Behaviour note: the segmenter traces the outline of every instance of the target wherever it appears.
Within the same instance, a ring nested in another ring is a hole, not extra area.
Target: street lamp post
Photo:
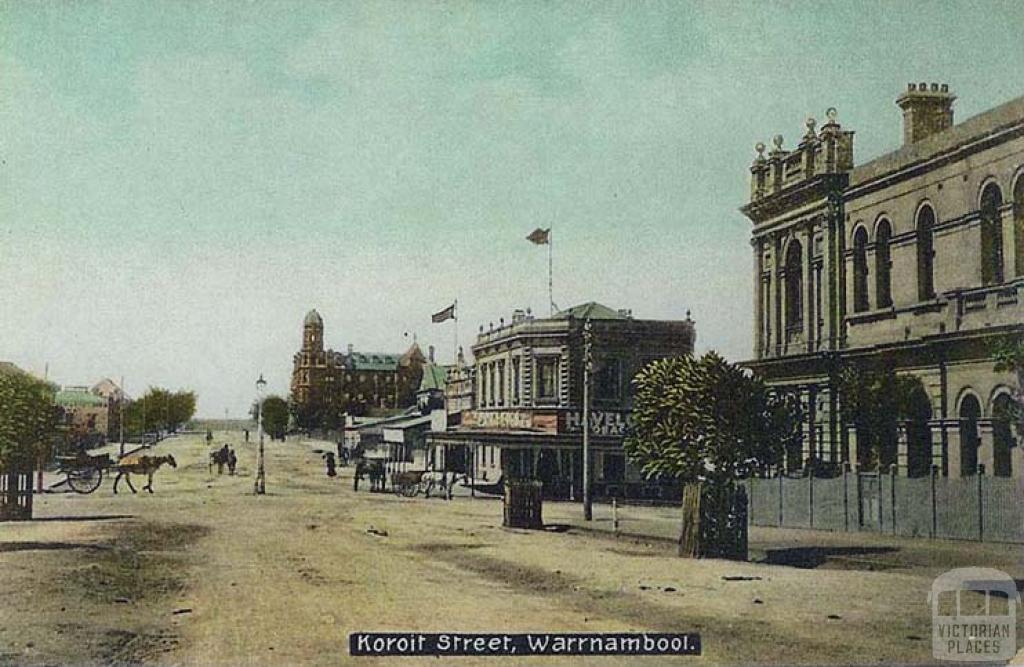
[[[584,353],[583,378],[582,435],[582,466],[583,498],[584,518],[587,522],[592,520],[592,504],[590,474],[590,389],[593,362],[592,345],[593,341],[592,326],[591,321],[588,317],[584,324],[583,331]]]
[[[257,428],[259,435],[256,476],[254,486],[254,492],[257,496],[265,494],[265,478],[264,437],[262,425],[262,414],[263,392],[267,384],[261,373],[256,383],[258,407],[257,418]]]

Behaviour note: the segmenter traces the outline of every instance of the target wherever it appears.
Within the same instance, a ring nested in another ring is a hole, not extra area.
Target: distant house
[[[106,440],[109,424],[109,407],[106,399],[93,393],[88,386],[65,386],[55,394],[55,403],[65,411],[65,424],[69,428],[72,439],[80,443],[97,444]]]

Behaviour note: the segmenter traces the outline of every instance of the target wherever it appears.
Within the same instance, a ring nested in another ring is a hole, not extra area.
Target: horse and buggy
[[[162,465],[167,464],[177,468],[177,463],[172,455],[155,456],[134,452],[115,460],[108,454],[92,455],[82,452],[72,456],[57,456],[58,473],[65,474],[65,482],[72,491],[82,494],[90,494],[100,487],[105,474],[115,473],[113,491],[116,495],[120,481],[124,479],[133,494],[137,492],[131,481],[131,474],[147,475],[147,484],[141,488],[153,494],[153,475]]]
[[[456,474],[429,470],[407,470],[392,472],[390,476],[391,488],[395,494],[412,498],[422,493],[427,499],[434,493],[447,494],[456,481]],[[387,467],[388,459],[361,458],[356,464],[354,478],[354,490],[358,491],[359,481],[366,476],[370,482],[370,490],[376,492],[384,492],[388,480]]]

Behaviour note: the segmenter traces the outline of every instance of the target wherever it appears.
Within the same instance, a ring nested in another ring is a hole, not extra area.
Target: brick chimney
[[[948,84],[909,83],[906,91],[895,102],[903,110],[904,120],[904,145],[915,143],[937,133],[950,128],[953,124],[953,114],[952,105],[956,97],[950,93]]]

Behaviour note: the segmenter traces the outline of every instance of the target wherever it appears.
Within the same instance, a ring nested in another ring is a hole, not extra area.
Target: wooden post
[[[619,524],[617,503],[617,499],[613,497],[611,503],[612,512],[612,516],[613,532],[617,535],[619,531]]]
[[[897,531],[896,520],[896,486],[897,464],[890,464],[889,472],[890,474],[890,489],[891,507],[892,529],[892,533],[895,535]]]
[[[984,532],[983,523],[984,519],[983,498],[983,477],[985,473],[985,464],[979,464],[976,477],[977,479],[978,523],[978,541],[984,541]]]
[[[810,529],[814,527],[814,468],[813,465],[808,468],[808,480],[809,524]]]
[[[843,462],[843,498],[844,520],[844,531],[849,532],[850,528],[849,523],[849,484],[850,462]]]
[[[931,516],[930,537],[935,538],[937,534],[937,504],[936,491],[938,466],[933,463],[930,467],[930,488]]]

